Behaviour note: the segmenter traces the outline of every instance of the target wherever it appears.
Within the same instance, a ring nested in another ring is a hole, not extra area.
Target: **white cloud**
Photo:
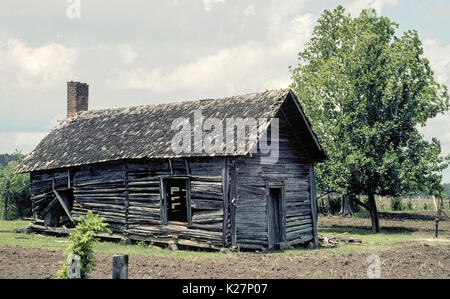
[[[439,82],[448,85],[450,84],[450,55],[449,57],[450,49],[450,44],[446,45],[442,45],[437,41],[432,39],[426,38],[423,42],[424,54],[430,61],[431,66],[435,74],[435,79]]]
[[[358,16],[361,12],[361,10],[369,8],[372,8],[376,10],[378,15],[382,14],[381,9],[385,6],[397,5],[399,2],[399,0],[352,0],[346,5],[345,6],[352,16]]]
[[[33,48],[28,46],[20,40],[14,39],[10,39],[5,44],[0,47],[0,81],[11,83],[16,83],[22,86],[29,86],[35,84],[41,85],[42,84],[46,85],[60,82],[70,76],[76,59],[76,51],[70,48],[57,43],[52,43],[39,47]]]
[[[254,16],[255,14],[255,9],[254,5],[250,5],[244,10],[243,14],[246,16]]]
[[[24,153],[28,153],[32,151],[37,145],[47,134],[42,132],[0,132],[0,147],[2,150],[2,152],[6,152],[11,153],[18,149]]]
[[[435,40],[427,38],[423,41],[424,53],[424,57],[429,59],[431,67],[434,72],[436,80],[440,83],[450,86],[450,58],[448,54],[450,51],[450,44],[442,45]],[[426,137],[430,138],[435,137],[441,141],[442,149],[443,154],[450,154],[450,132],[449,128],[450,122],[450,112],[445,113],[447,114],[437,116],[436,118],[429,121],[423,131]]]
[[[131,69],[116,68],[112,70],[112,78],[109,83],[122,89],[131,89],[146,90],[158,93],[186,91],[199,91],[210,94],[219,91],[223,96],[223,92],[232,93],[259,91],[266,89],[285,88],[290,84],[290,74],[287,66],[296,62],[297,54],[310,38],[315,18],[310,14],[296,16],[284,29],[276,33],[277,38],[274,44],[270,45],[260,42],[252,41],[231,47],[225,48],[215,53],[200,58],[194,61],[180,65],[172,69],[167,69],[160,67],[148,70],[142,67]]]
[[[127,44],[125,44],[120,47],[119,48],[123,61],[125,65],[129,65],[133,63],[138,56],[138,55],[131,45]]]
[[[225,0],[203,0],[203,4],[204,8],[206,11],[210,11],[213,5],[216,4],[221,3],[225,3]]]

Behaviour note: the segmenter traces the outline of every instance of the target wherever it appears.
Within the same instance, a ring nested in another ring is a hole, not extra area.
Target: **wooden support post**
[[[68,183],[67,181],[68,189],[72,188],[71,187],[71,178],[70,169],[67,169],[67,173]]]
[[[232,246],[236,246],[236,222],[235,218],[236,214],[236,203],[237,197],[236,190],[236,171],[234,161],[231,165],[230,174],[230,220],[231,238]]]
[[[170,171],[172,175],[174,174],[174,170],[173,166],[172,159],[169,158],[168,160],[169,164]]]
[[[222,245],[224,247],[226,247],[227,243],[228,222],[229,210],[228,206],[229,200],[229,163],[228,157],[225,157],[223,162],[222,169],[222,189],[223,195],[222,193],[223,199],[222,197],[223,203],[223,210],[224,214],[223,220]]]
[[[63,209],[69,218],[72,223],[75,223],[71,215],[69,207],[67,200],[64,199],[58,192],[59,191],[53,190],[54,193],[56,197],[60,203],[63,208]]]
[[[269,183],[265,177],[265,191],[266,211],[267,218],[266,220],[267,226],[267,230],[268,250],[273,249],[274,245],[273,235],[274,233],[272,228],[273,214],[273,210],[271,206],[270,195],[270,190]]]
[[[438,238],[439,230],[439,224],[441,211],[442,210],[438,209],[437,214],[435,221],[436,221],[435,233],[435,237]]]
[[[114,255],[113,258],[112,279],[128,279],[128,255]]]
[[[7,181],[6,184],[5,196],[4,207],[3,219],[8,221],[7,216],[8,202],[9,198],[10,182],[11,181]]]
[[[68,261],[69,265],[67,269],[67,275],[68,279],[81,279],[81,267],[80,256],[73,254],[67,258],[67,263]]]
[[[125,185],[125,209],[126,207],[125,214],[125,220],[126,224],[125,225],[126,233],[128,232],[129,226],[129,209],[130,205],[129,194],[130,194],[129,187],[129,176],[128,163],[126,160],[124,165],[125,169],[125,179],[124,177]]]
[[[313,233],[313,238],[314,236],[313,242],[314,248],[318,248],[319,246],[318,234],[317,229],[317,219],[318,215],[317,210],[317,202],[316,191],[315,180],[314,165],[310,163],[309,170],[309,177],[310,191],[311,211],[312,215]]]
[[[184,160],[186,171],[186,175],[190,176],[188,175],[190,175],[189,164],[186,158],[184,158]]]
[[[191,182],[188,178],[188,180],[186,180],[186,199],[187,215],[187,219],[188,225],[187,223],[188,228],[191,228],[192,226],[192,219],[191,194]]]
[[[433,197],[433,202],[436,210],[435,227],[435,236],[436,240],[438,238],[439,230],[439,223],[441,214],[441,210],[439,206],[439,199],[436,204],[436,200],[434,194]]]

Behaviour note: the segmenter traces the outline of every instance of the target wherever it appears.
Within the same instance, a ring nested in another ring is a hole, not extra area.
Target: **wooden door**
[[[270,188],[269,193],[269,212],[268,216],[269,218],[269,237],[271,241],[269,245],[274,245],[278,244],[283,241],[283,228],[282,230],[283,225],[282,204],[282,188]]]

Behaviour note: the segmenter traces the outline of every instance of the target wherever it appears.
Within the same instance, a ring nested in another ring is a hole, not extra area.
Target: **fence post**
[[[3,219],[6,220],[7,220],[7,212],[9,196],[10,186],[10,181],[7,181],[6,184],[5,196],[4,207]]]
[[[113,259],[112,279],[128,279],[128,255],[115,255],[114,254]]]
[[[73,254],[67,258],[67,262],[70,264],[68,268],[67,269],[67,273],[68,279],[81,279],[81,260],[80,256]]]

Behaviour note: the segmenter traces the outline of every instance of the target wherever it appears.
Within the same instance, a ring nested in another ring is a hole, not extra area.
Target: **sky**
[[[371,7],[399,24],[399,33],[411,29],[418,30],[424,49],[424,56],[428,58],[439,82],[450,86],[450,17],[450,2],[443,0],[428,1],[410,0],[346,0],[342,1],[320,0],[133,0],[127,1],[111,0],[1,0],[0,5],[0,154],[18,149],[25,153],[30,152],[57,123],[65,118],[66,106],[66,82],[72,80],[90,84],[89,109],[99,109],[228,96],[288,87],[291,82],[289,67],[298,65],[297,55],[311,36],[316,21],[324,9],[332,9],[341,3],[351,15],[357,16],[361,9]],[[422,131],[428,140],[435,136],[441,141],[443,154],[450,154],[450,112],[430,121]],[[444,172],[444,182],[450,183],[450,168]]]

